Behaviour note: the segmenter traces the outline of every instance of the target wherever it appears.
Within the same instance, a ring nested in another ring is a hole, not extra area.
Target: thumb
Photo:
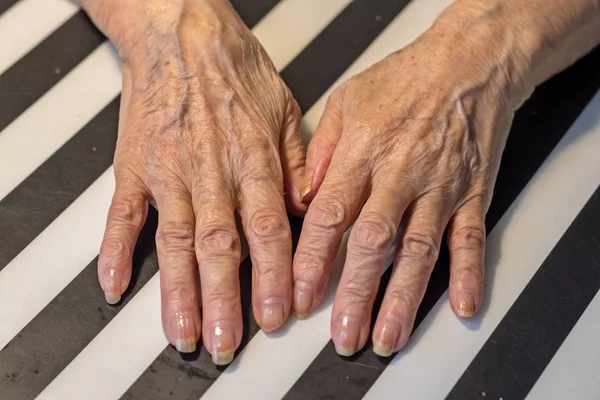
[[[342,91],[341,87],[333,93],[328,100],[324,113],[309,144],[307,152],[304,180],[302,185],[301,198],[302,203],[309,204],[315,196],[324,180],[326,173],[342,133],[342,114],[340,108]]]
[[[287,208],[289,212],[297,216],[303,216],[308,208],[301,201],[300,188],[304,181],[305,169],[305,157],[304,148],[300,134],[301,112],[295,100],[290,100],[280,139],[280,155],[283,177],[285,199]]]

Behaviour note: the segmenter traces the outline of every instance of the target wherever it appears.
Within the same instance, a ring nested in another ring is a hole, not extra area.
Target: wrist
[[[537,83],[534,72],[536,56],[544,46],[544,37],[533,27],[524,28],[507,2],[492,0],[459,0],[438,17],[432,29],[438,35],[450,41],[448,45],[450,51],[460,53],[465,61],[474,64],[474,68],[483,72],[484,76],[495,89],[502,93],[504,101],[514,109],[518,108],[530,95]]]

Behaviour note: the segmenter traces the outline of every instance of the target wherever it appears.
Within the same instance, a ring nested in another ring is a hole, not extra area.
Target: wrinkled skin
[[[600,3],[594,0],[520,2],[515,0],[458,0],[443,13],[431,28],[414,42],[341,85],[332,95],[308,149],[303,200],[310,204],[294,260],[294,310],[302,318],[317,308],[323,298],[333,262],[345,232],[353,225],[348,241],[345,263],[333,306],[331,325],[332,338],[339,354],[349,356],[361,349],[368,339],[373,304],[388,255],[393,254],[393,269],[372,334],[374,353],[388,357],[407,343],[446,229],[450,260],[449,302],[458,317],[472,317],[481,305],[484,273],[485,221],[509,128],[516,109],[529,97],[535,86],[572,62],[600,42]],[[394,241],[399,229],[401,234],[395,246]]]
[[[99,280],[110,304],[118,302],[130,282],[132,255],[138,234],[145,221],[148,201],[159,210],[159,223],[156,240],[160,268],[163,326],[169,341],[183,352],[193,352],[202,333],[205,345],[218,365],[230,362],[242,336],[242,322],[238,273],[242,248],[234,214],[239,213],[253,262],[253,311],[260,326],[268,331],[278,328],[289,315],[292,303],[292,244],[284,197],[285,189],[288,209],[299,213],[304,211],[296,184],[303,172],[303,151],[298,131],[300,113],[297,105],[262,48],[229,6],[211,5],[204,7],[184,7],[173,24],[145,26],[139,29],[152,38],[140,40],[141,46],[121,46],[124,79],[118,142],[115,158],[116,191],[111,206],[99,261]],[[199,314],[198,271],[203,311],[203,322]]]
[[[485,238],[484,218],[490,201],[504,143],[512,117],[512,105],[506,106],[505,72],[491,64],[485,69],[469,68],[465,61],[468,56],[452,50],[436,35],[430,33],[403,50],[393,54],[344,84],[332,95],[308,151],[307,171],[312,173],[312,191],[318,191],[308,210],[294,263],[295,293],[295,310],[301,315],[309,313],[322,299],[331,267],[344,232],[354,223],[349,239],[345,265],[334,303],[331,330],[339,354],[350,355],[365,345],[369,334],[371,312],[381,273],[402,221],[404,228],[394,256],[394,269],[373,334],[375,351],[387,356],[405,344],[412,330],[414,319],[438,255],[444,230],[450,224],[448,242],[451,254],[450,303],[459,316],[472,316],[481,303]],[[398,80],[398,71],[412,78]],[[457,72],[448,76],[447,69]]]

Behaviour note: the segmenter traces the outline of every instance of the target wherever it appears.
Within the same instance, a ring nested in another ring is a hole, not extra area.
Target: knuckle
[[[210,228],[203,228],[199,229],[196,235],[196,247],[199,258],[205,259],[229,257],[234,257],[238,256],[241,250],[240,238],[236,230],[231,228],[215,227]]]
[[[345,285],[341,292],[342,299],[343,298],[354,304],[369,304],[373,301],[374,297],[374,293],[370,291],[371,285],[367,284],[361,280],[352,280]]]
[[[287,219],[275,212],[271,210],[262,209],[257,211],[251,216],[250,223],[250,230],[252,235],[256,238],[263,241],[279,241],[283,239],[291,238],[291,235]]]
[[[434,264],[438,257],[439,253],[439,247],[438,242],[433,234],[412,232],[411,231],[405,233],[402,241],[401,256],[404,257],[415,260],[419,260],[428,264]]]
[[[177,278],[175,279],[171,279],[168,283],[169,287],[166,291],[165,296],[166,302],[176,308],[180,308],[180,306],[188,304],[197,304],[196,295],[193,289],[193,285],[189,282],[182,278]]]
[[[325,269],[325,264],[308,253],[304,252],[300,252],[302,253],[297,253],[294,262],[294,277],[296,281],[311,281],[314,279],[318,279],[324,273]]]
[[[322,198],[312,204],[312,208],[309,208],[309,213],[311,213],[311,221],[313,225],[323,230],[331,230],[339,228],[346,221],[348,213],[345,204],[335,197],[325,197],[327,198]]]
[[[396,310],[405,310],[411,313],[416,312],[419,306],[420,302],[418,298],[413,291],[407,289],[403,287],[399,287],[397,288],[391,288],[387,291],[386,296],[387,300],[391,302],[394,306]]]
[[[215,285],[209,289],[211,290],[203,291],[203,303],[206,309],[210,308],[212,313],[218,313],[221,309],[221,313],[226,313],[234,307],[240,302],[240,294],[237,288],[227,285]]]
[[[185,222],[177,222],[169,221],[157,229],[156,240],[157,246],[165,252],[184,251],[189,251],[190,249],[194,250],[194,227],[193,223]]]
[[[479,265],[475,263],[469,263],[460,267],[456,272],[456,278],[458,282],[467,283],[473,283],[478,285],[483,283],[484,279],[484,269]]]
[[[120,198],[115,198],[112,202],[109,211],[112,223],[118,226],[129,226],[134,225],[136,226],[141,225],[143,218],[144,210],[140,202],[130,198],[122,197]]]
[[[133,255],[133,249],[124,241],[120,239],[112,237],[106,237],[102,245],[101,256],[99,257],[99,261],[101,265],[116,265],[127,261],[131,259]]]
[[[391,245],[395,236],[395,230],[391,222],[381,214],[375,213],[368,213],[359,219],[354,227],[349,240],[350,247],[361,253],[380,253],[387,250]]]
[[[453,250],[458,251],[462,250],[477,251],[481,251],[485,246],[486,236],[483,227],[467,226],[463,226],[453,230],[451,237],[451,245]]]

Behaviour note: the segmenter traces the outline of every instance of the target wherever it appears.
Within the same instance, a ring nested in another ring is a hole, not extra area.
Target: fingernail
[[[105,298],[107,303],[111,305],[117,304],[121,299],[121,292],[120,294],[121,286],[121,282],[120,277],[116,269],[110,269],[105,275],[105,280],[104,284],[105,292]]]
[[[307,201],[307,197],[311,194],[312,188],[313,173],[312,172],[307,175],[308,177],[307,182],[301,191],[301,203],[305,203]]]
[[[278,328],[283,324],[285,317],[283,302],[278,299],[269,299],[264,302],[263,309],[263,313],[262,324],[265,331],[269,332]]]
[[[305,203],[306,201],[307,196],[311,193],[311,186],[313,186],[309,183],[310,184],[305,185],[301,192],[301,203]]]
[[[235,339],[233,327],[229,325],[216,324],[214,328],[211,342],[212,344],[212,360],[215,365],[225,365],[229,364],[233,361],[235,350]]]
[[[337,353],[342,356],[351,356],[357,352],[360,332],[360,324],[357,319],[349,316],[344,316],[339,319],[334,337],[335,348]]]
[[[312,302],[313,298],[312,294],[312,290],[309,285],[303,282],[296,282],[294,286],[294,310],[296,315],[299,319],[303,319],[307,318],[311,311],[312,307]]]
[[[192,313],[188,311],[175,312],[174,322],[175,348],[182,353],[193,353],[196,349],[196,331],[194,319]]]
[[[383,324],[383,326],[381,329],[375,336],[373,343],[373,349],[374,353],[382,357],[387,357],[391,356],[395,349],[399,340],[401,333],[402,329],[400,324],[395,322],[388,321]]]
[[[457,298],[457,315],[461,317],[472,317],[474,313],[474,297],[470,292],[463,290],[458,293]]]

